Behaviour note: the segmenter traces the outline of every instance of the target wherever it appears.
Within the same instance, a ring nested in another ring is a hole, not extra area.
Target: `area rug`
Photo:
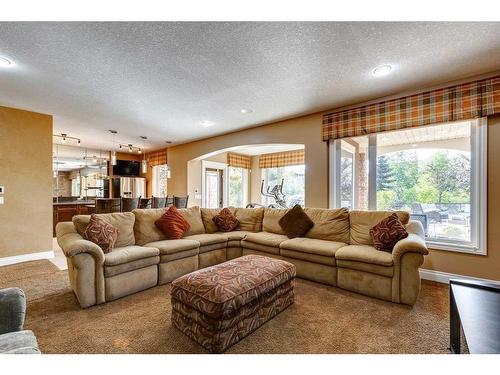
[[[296,300],[294,304],[227,351],[228,353],[448,353],[448,292],[447,285],[423,281],[421,294],[416,305],[412,307],[382,301],[321,284],[298,279],[296,285]],[[60,271],[48,261],[35,261],[0,268],[0,287],[19,286],[25,290],[28,301],[25,328],[35,331],[42,353],[205,353],[202,348],[171,326],[170,285],[159,286],[115,301],[81,310],[69,285],[67,271]]]

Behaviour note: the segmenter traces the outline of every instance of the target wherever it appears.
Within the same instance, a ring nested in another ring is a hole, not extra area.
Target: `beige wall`
[[[262,196],[260,191],[261,187],[262,173],[261,168],[259,168],[259,156],[253,156],[251,159],[250,182],[250,202],[255,203],[262,204]]]
[[[327,144],[321,140],[321,114],[319,113],[272,124],[173,147],[169,149],[169,163],[172,169],[172,177],[169,183],[169,190],[175,194],[185,194],[187,179],[187,162],[192,159],[205,154],[229,147],[250,144],[277,143],[305,143],[306,173],[305,185],[306,205],[310,207],[328,207],[328,172],[327,167],[328,153]],[[488,256],[474,255],[455,252],[435,250],[431,249],[429,254],[426,258],[423,268],[439,271],[495,280],[500,280],[500,225],[500,168],[495,165],[495,161],[500,161],[500,148],[496,147],[500,142],[500,116],[489,118],[488,175]],[[257,156],[252,160],[251,187],[251,202],[260,202],[260,184],[261,176]]]
[[[169,148],[168,159],[172,174],[169,184],[169,193],[177,195],[187,194],[187,162],[200,156],[226,148],[244,145],[265,144],[305,144],[306,173],[305,178],[306,189],[305,196],[305,204],[310,207],[327,207],[328,203],[327,154],[327,144],[321,141],[321,113],[300,117],[263,126],[176,146]],[[252,178],[260,180],[260,174],[252,172]],[[252,200],[255,196],[255,192],[251,192]]]
[[[45,251],[50,251],[52,247],[52,178],[52,116],[4,107],[0,107],[0,185],[5,187],[5,204],[0,206],[0,258]]]

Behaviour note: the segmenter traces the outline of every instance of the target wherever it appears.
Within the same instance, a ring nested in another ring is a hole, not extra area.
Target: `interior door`
[[[205,207],[210,208],[223,208],[223,170],[214,168],[205,168]]]

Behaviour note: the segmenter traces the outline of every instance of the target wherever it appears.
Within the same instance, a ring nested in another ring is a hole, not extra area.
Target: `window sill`
[[[447,243],[429,240],[426,240],[426,244],[429,249],[439,250],[446,251],[454,252],[465,253],[473,255],[479,255],[486,256],[487,252],[486,248],[482,248],[475,247],[471,245],[461,244],[457,244]]]

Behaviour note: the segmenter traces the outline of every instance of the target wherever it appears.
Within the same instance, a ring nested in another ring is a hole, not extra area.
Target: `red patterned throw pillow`
[[[154,222],[156,226],[161,232],[165,234],[168,239],[179,239],[190,229],[190,224],[186,220],[179,210],[174,206],[170,206],[168,210],[161,216],[162,217]]]
[[[391,252],[391,254],[396,243],[400,240],[409,236],[405,228],[399,219],[396,213],[394,213],[389,216],[370,229],[370,234],[374,243],[375,248],[382,251]]]
[[[224,208],[216,215],[211,219],[216,225],[220,231],[225,232],[229,232],[235,230],[239,224],[238,220],[228,208]]]
[[[84,238],[98,245],[102,249],[105,254],[111,252],[117,239],[118,235],[118,229],[104,220],[95,214],[92,214],[89,223],[86,228],[83,234]]]

